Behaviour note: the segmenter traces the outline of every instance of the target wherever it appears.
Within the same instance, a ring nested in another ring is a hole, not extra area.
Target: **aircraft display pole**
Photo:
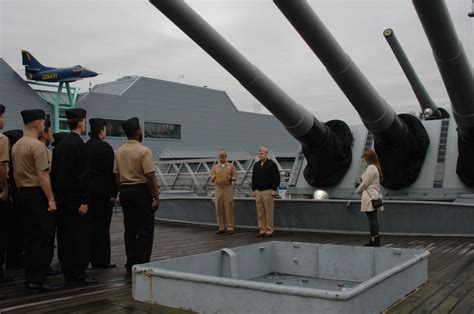
[[[55,126],[54,128],[56,133],[60,131],[60,116],[59,109],[60,101],[60,97],[64,82],[60,82],[58,88],[56,95],[56,99],[54,104],[55,122]]]

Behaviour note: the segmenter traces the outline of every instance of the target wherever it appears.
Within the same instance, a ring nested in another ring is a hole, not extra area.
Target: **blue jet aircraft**
[[[27,79],[32,80],[50,82],[73,82],[83,78],[94,77],[98,75],[98,73],[89,70],[84,67],[77,65],[72,67],[64,68],[58,68],[48,67],[44,66],[38,61],[26,50],[22,50],[22,62],[25,67],[25,74]]]

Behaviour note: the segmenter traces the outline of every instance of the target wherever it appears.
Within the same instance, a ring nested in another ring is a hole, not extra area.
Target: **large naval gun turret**
[[[458,37],[444,1],[432,1],[414,0],[413,3],[433,51],[436,62],[449,96],[451,102],[453,115],[458,127],[458,155],[456,172],[460,179],[468,186],[474,187],[474,167],[472,167],[472,160],[474,160],[474,80],[472,70],[460,41]]]
[[[312,195],[316,188],[324,188],[332,198],[347,199],[357,199],[353,184],[358,181],[364,168],[360,157],[365,149],[373,145],[378,153],[384,173],[383,192],[385,199],[402,200],[454,200],[463,195],[474,195],[474,168],[468,166],[474,155],[474,86],[471,70],[456,34],[443,0],[415,0],[414,3],[429,39],[452,104],[453,120],[448,115],[438,114],[440,108],[423,98],[420,102],[423,109],[430,109],[435,115],[425,120],[407,114],[397,114],[375,90],[329,32],[305,0],[296,1],[274,0],[275,3],[326,67],[330,74],[357,111],[364,125],[348,127],[343,121],[335,120],[322,123],[301,106],[295,102],[245,58],[188,6],[182,0],[149,0],[155,6],[228,71],[277,118],[301,144],[304,157],[299,165],[295,162],[287,192],[295,197],[306,197]]]
[[[203,19],[183,1],[167,0],[151,0],[150,2],[156,7],[211,56],[232,75],[282,123],[289,133],[295,137],[301,144],[306,158],[311,161],[307,166],[304,172],[305,178],[313,186],[330,186],[339,183],[346,173],[351,163],[352,157],[351,147],[353,140],[352,134],[347,124],[339,120],[334,120],[322,123],[308,111],[292,99],[255,66],[242,55]]]
[[[377,92],[330,33],[325,26],[306,1],[296,1],[277,0],[273,1],[325,66],[330,74],[357,111],[364,124],[373,135],[375,140],[375,149],[378,153],[384,177],[383,186],[392,189],[400,189],[409,186],[417,179],[424,161],[427,149],[430,141],[426,131],[420,121],[415,117],[405,114],[397,116],[395,112]]]

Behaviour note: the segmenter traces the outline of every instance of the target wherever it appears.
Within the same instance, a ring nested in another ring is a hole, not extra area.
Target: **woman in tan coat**
[[[373,149],[369,149],[364,152],[362,159],[363,158],[367,164],[367,167],[361,178],[361,182],[357,189],[357,193],[361,196],[361,212],[366,212],[369,222],[371,237],[369,242],[364,246],[370,246],[379,247],[380,245],[379,225],[377,217],[377,211],[383,211],[383,206],[377,208],[373,208],[372,199],[382,199],[380,188],[380,183],[383,178],[383,176],[377,154]]]

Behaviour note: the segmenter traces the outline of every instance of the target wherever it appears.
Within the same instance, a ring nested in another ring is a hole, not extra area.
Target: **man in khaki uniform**
[[[21,112],[25,126],[24,136],[12,147],[12,156],[15,182],[18,189],[17,195],[18,209],[23,214],[25,233],[25,286],[30,289],[51,290],[59,287],[46,284],[46,273],[48,269],[48,254],[52,233],[51,229],[53,214],[56,210],[56,202],[52,191],[49,173],[49,163],[45,145],[37,139],[44,131],[45,114],[44,110],[26,110]]]
[[[237,176],[236,170],[234,166],[227,162],[227,154],[225,150],[221,149],[218,154],[219,161],[211,170],[209,175],[212,182],[214,182],[216,187],[215,192],[215,200],[216,218],[219,228],[216,234],[223,234],[227,231],[227,234],[233,234],[235,229],[233,215],[234,205],[234,196],[232,186],[232,182],[236,180]]]
[[[9,155],[9,140],[4,134],[0,134],[0,283],[5,282],[11,282],[13,278],[5,276],[4,271],[5,253],[6,255],[9,220],[8,222],[10,208],[9,203],[9,193],[7,180],[8,178],[8,164],[10,160]],[[3,129],[4,125],[4,120],[5,106],[0,104],[0,129]]]
[[[259,230],[258,237],[272,237],[274,230],[274,198],[276,197],[278,188],[280,183],[280,174],[278,168],[274,162],[268,158],[268,149],[265,147],[260,147],[258,153],[258,161],[254,164],[252,176],[252,195],[256,197],[257,217]]]
[[[49,147],[52,141],[53,137],[51,126],[51,121],[46,119],[44,131],[39,138],[40,142],[44,144],[46,148],[48,156],[48,160],[50,168],[49,171],[51,171],[52,157],[52,152]],[[53,270],[51,266],[52,261],[54,254],[54,247],[56,235],[57,223],[56,219],[56,215],[54,215],[53,219],[52,228],[52,232],[51,241],[49,251],[49,256],[48,269],[47,276],[54,276],[62,273],[58,270]]]
[[[114,171],[120,194],[120,202],[123,210],[125,231],[124,232],[125,247],[127,258],[126,266],[127,277],[131,277],[131,269],[133,265],[149,262],[152,250],[154,233],[154,215],[159,205],[159,189],[155,173],[155,167],[153,155],[149,148],[141,144],[143,137],[138,118],[132,118],[122,123],[122,127],[126,134],[128,139],[127,143],[123,145],[118,149],[114,165]]]

